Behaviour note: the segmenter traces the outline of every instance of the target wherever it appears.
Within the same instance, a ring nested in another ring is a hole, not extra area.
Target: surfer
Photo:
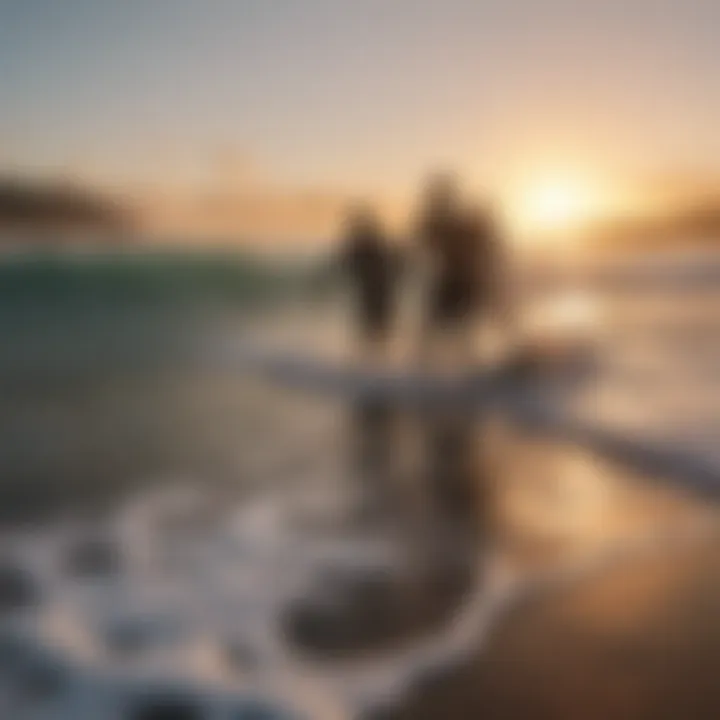
[[[377,350],[387,342],[395,318],[397,287],[399,271],[399,258],[374,212],[369,207],[361,206],[353,209],[348,218],[341,262],[353,288],[359,334],[365,350]]]
[[[428,282],[421,337],[421,359],[426,361],[430,348],[440,333],[452,332],[466,334],[469,330],[468,323],[474,307],[477,289],[475,285],[473,252],[474,236],[473,229],[465,218],[457,186],[453,177],[449,175],[439,175],[432,178],[427,187],[418,225],[417,234],[422,254],[427,262]]]
[[[466,359],[471,355],[478,320],[488,316],[491,309],[502,319],[503,325],[510,326],[508,285],[501,237],[491,211],[486,207],[478,205],[468,207],[462,200],[454,178],[448,175],[440,175],[432,178],[428,186],[417,230],[417,237],[422,251],[427,261],[429,273],[426,304],[421,332],[421,359],[427,359],[429,349],[439,334],[450,334],[455,342],[457,354]]]

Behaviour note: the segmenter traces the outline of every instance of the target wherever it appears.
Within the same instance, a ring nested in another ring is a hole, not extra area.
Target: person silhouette
[[[487,316],[490,308],[506,310],[507,290],[501,236],[492,213],[488,207],[477,205],[467,206],[462,200],[456,183],[450,174],[432,177],[428,184],[417,229],[418,242],[429,263],[429,278],[421,339],[421,358],[426,360],[439,335],[450,335],[454,341],[455,359],[470,360],[472,357],[478,321]]]
[[[386,346],[396,315],[397,286],[400,267],[399,257],[391,246],[390,241],[379,220],[371,208],[361,205],[353,208],[348,216],[341,254],[341,265],[353,289],[357,328],[363,351],[372,355]]]
[[[423,313],[421,332],[421,361],[427,361],[434,353],[438,336],[467,331],[467,322],[472,308],[475,290],[474,264],[471,253],[473,239],[466,221],[457,183],[452,175],[442,174],[431,177],[427,185],[422,203],[416,232],[421,251],[427,262],[428,276],[425,306]]]

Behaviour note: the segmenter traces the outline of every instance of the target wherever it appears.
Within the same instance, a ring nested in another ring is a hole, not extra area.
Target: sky
[[[332,195],[408,196],[428,169],[452,166],[476,187],[511,195],[555,177],[579,178],[607,194],[640,178],[684,178],[697,183],[720,175],[720,84],[717,80],[720,4],[715,0],[69,0],[0,0],[0,168],[29,173],[74,175],[121,187],[252,188],[266,199],[308,192]]]

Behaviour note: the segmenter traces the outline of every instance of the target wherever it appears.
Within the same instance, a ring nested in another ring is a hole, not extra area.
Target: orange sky
[[[475,0],[155,0],[146,3],[105,0],[27,0],[0,5],[0,170],[47,176],[66,175],[141,197],[147,220],[158,230],[303,236],[327,233],[340,207],[351,198],[373,198],[394,209],[406,207],[424,173],[435,167],[452,167],[476,190],[486,189],[502,200],[511,220],[522,226],[558,218],[613,211],[646,198],[657,177],[684,176],[681,189],[713,185],[720,172],[720,85],[717,81],[717,29],[720,25],[720,2],[712,0],[520,0],[486,4]]]

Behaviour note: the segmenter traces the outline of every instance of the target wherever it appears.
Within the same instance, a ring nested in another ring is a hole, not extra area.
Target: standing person
[[[451,335],[455,346],[455,354],[466,360],[471,357],[478,320],[488,315],[491,310],[501,317],[503,325],[510,329],[512,324],[506,256],[499,228],[489,208],[476,205],[467,208],[462,201],[456,184],[451,176],[442,175],[432,178],[428,186],[418,229],[419,242],[430,264],[430,275],[422,334],[422,353],[427,356],[428,347],[436,341],[438,335]]]
[[[427,261],[429,274],[425,308],[423,314],[421,333],[421,360],[426,361],[433,350],[439,334],[446,335],[450,332],[456,336],[469,336],[471,317],[477,291],[475,272],[474,244],[475,240],[472,229],[465,216],[457,186],[453,177],[449,175],[436,175],[428,183],[417,229],[417,235],[421,250]]]
[[[399,270],[399,258],[390,246],[390,242],[375,213],[369,208],[362,206],[354,209],[349,215],[342,253],[342,266],[352,285],[356,312],[358,334],[365,352],[374,355],[386,345],[395,320],[397,300],[397,286]]]

